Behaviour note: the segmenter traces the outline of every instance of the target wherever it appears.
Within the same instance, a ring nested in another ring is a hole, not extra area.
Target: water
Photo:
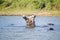
[[[54,17],[56,16],[52,17],[47,17],[43,16],[37,17],[35,19],[36,24],[35,22],[36,26],[36,27],[31,29],[27,28],[26,27],[26,23],[24,19],[20,16],[0,16],[0,40],[60,40],[60,17]],[[55,29],[53,30],[47,30],[51,27]],[[53,23],[55,25],[48,25],[48,23]]]

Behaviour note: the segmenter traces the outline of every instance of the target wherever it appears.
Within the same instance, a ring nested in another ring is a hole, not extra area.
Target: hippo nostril
[[[31,22],[32,22],[32,21],[31,20]]]

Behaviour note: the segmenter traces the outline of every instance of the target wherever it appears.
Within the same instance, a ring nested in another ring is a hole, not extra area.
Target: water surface
[[[48,17],[42,16],[37,16],[35,19],[35,21],[36,27],[31,29],[27,28],[26,27],[26,23],[24,19],[20,16],[0,16],[0,40],[60,40],[60,17],[55,17],[57,16],[51,17],[52,16]],[[47,30],[51,27],[55,29],[53,30]],[[48,25],[48,23],[53,23],[55,25]]]

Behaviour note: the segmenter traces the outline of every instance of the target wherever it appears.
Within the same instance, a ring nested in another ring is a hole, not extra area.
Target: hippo
[[[31,28],[35,27],[35,19],[36,15],[32,15],[28,16],[23,15],[23,17],[25,20],[28,28]]]
[[[54,28],[50,28],[47,30],[54,30]]]
[[[48,25],[53,25],[51,26],[55,25],[52,23],[48,23]]]

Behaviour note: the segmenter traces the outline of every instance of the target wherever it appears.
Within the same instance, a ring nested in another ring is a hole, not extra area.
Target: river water
[[[26,28],[26,23],[24,19],[20,16],[0,16],[0,40],[60,40],[60,17],[54,16],[37,16],[35,19],[35,26],[36,24],[35,28],[29,29],[30,28]],[[54,28],[54,30],[47,30],[51,27],[52,28]],[[53,25],[47,25],[50,23],[55,24]]]

